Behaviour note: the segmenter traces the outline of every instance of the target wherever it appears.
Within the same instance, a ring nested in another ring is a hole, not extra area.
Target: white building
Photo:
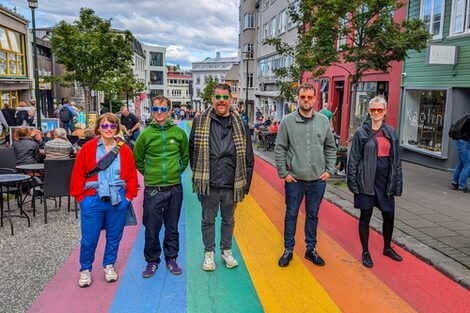
[[[244,100],[245,89],[248,81],[248,100],[254,100],[255,106],[255,112],[260,110],[264,117],[269,116],[280,119],[285,115],[286,109],[290,104],[286,99],[279,99],[279,91],[275,82],[282,79],[276,76],[274,70],[278,68],[287,67],[291,65],[294,60],[290,57],[280,56],[272,46],[263,44],[264,40],[275,37],[279,37],[282,41],[293,45],[297,38],[297,29],[290,19],[288,9],[290,3],[297,4],[300,0],[247,0],[240,3],[239,14],[240,12],[240,36],[239,47],[241,51],[253,52],[255,60],[251,61],[251,53],[243,53],[245,62],[240,63],[240,74],[242,90],[239,97]],[[254,115],[249,112],[251,122],[254,122]],[[254,98],[251,91],[250,85],[254,85]],[[250,63],[247,71],[246,66],[246,62]],[[255,67],[250,64],[255,62]],[[253,35],[253,29],[255,29],[255,35]]]
[[[192,63],[193,83],[193,93],[194,91],[193,102],[194,108],[197,110],[203,110],[207,107],[201,102],[201,98],[200,96],[205,87],[206,83],[210,76],[218,82],[224,82],[225,76],[230,70],[234,64],[238,64],[240,61],[239,57],[226,57],[224,58],[220,56],[220,52],[217,52],[215,58],[208,57],[204,61]]]
[[[167,94],[169,98],[173,105],[178,106],[185,106],[191,104],[190,90],[190,86],[192,81],[192,73],[188,71],[184,71],[178,70],[173,66],[169,66],[167,76]]]
[[[166,89],[167,91],[167,80],[166,57],[166,48],[164,47],[148,45],[143,45],[144,52],[146,61],[145,64],[145,81],[147,98],[150,100],[153,96],[160,95],[167,96]],[[148,118],[150,115],[149,100],[148,103],[141,108],[141,114],[142,118]]]

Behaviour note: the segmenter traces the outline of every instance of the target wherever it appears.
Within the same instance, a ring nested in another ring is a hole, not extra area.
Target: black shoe
[[[385,248],[383,251],[383,255],[390,257],[392,260],[397,261],[402,261],[402,257],[399,255],[390,247],[391,248]]]
[[[325,264],[324,260],[320,257],[315,248],[313,249],[307,250],[305,253],[305,258],[310,261],[319,266],[324,266]]]
[[[463,188],[458,188],[458,190],[456,191],[466,193],[469,191],[467,187]]]
[[[449,187],[450,187],[451,190],[458,190],[459,185],[456,183],[454,183],[452,182]]]
[[[279,258],[278,265],[281,267],[287,267],[292,259],[293,257],[293,251],[286,248],[283,254],[280,259]]]
[[[374,267],[373,266],[373,263],[369,252],[364,252],[362,255],[362,263],[365,267],[370,268]]]

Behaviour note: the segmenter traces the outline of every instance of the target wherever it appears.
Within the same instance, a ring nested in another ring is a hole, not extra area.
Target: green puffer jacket
[[[162,127],[154,121],[140,134],[134,146],[133,153],[137,169],[144,176],[145,186],[168,186],[181,183],[181,175],[187,167],[189,158],[189,145],[187,136],[183,129],[179,128],[170,118]]]

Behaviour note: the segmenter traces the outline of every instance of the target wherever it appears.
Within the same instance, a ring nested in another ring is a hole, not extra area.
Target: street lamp
[[[28,5],[31,9],[32,13],[32,22],[33,44],[33,54],[34,70],[35,90],[36,106],[37,128],[41,129],[41,116],[42,110],[41,103],[39,95],[39,78],[38,71],[37,48],[36,39],[35,16],[35,10],[38,6],[38,0],[28,0]]]
[[[248,75],[249,67],[249,59],[247,55],[253,55],[253,52],[249,51],[241,51],[241,54],[245,55],[246,65],[246,80],[245,99],[245,112],[248,123],[249,121],[249,114],[248,97],[249,79],[249,73]]]

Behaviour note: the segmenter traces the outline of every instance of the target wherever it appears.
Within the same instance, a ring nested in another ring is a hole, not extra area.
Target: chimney
[[[216,52],[216,59],[220,59],[220,52]]]

